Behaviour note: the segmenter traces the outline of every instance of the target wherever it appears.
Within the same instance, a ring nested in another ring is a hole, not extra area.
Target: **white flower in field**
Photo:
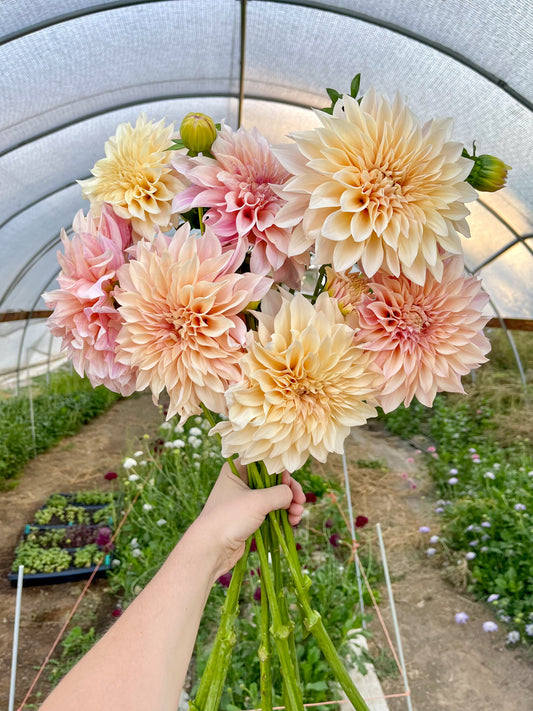
[[[495,476],[494,473],[490,472],[486,472],[484,475],[484,478],[491,479],[491,480],[495,480]]]
[[[185,447],[186,446],[185,442],[181,439],[177,439],[173,441],[173,445],[175,449],[176,448],[180,449]]]
[[[175,433],[179,434],[183,434],[184,430],[184,429],[183,425],[179,424],[175,426],[174,431]]]
[[[459,481],[457,477],[450,477],[447,483],[450,485],[456,485]]]
[[[170,449],[174,448],[175,446],[174,442],[172,441],[167,441],[164,443],[164,447]]]
[[[480,552],[483,553],[485,553],[489,551],[489,548],[487,546],[483,546],[480,548]]]
[[[476,558],[476,553],[472,551],[470,551],[466,553],[465,558],[468,560],[472,560]]]
[[[201,466],[199,462],[195,462],[194,465],[193,464],[195,470],[200,470],[200,466]]]
[[[532,636],[533,638],[533,624],[529,624],[525,626],[525,631],[528,636]]]
[[[528,476],[531,477],[533,477],[533,470],[532,470],[528,472]]]
[[[483,623],[482,628],[483,626],[483,631],[491,633],[492,632],[496,632],[498,629],[498,625],[492,621],[487,621]]]
[[[458,470],[455,468],[451,468],[449,471],[449,472],[451,475],[455,475],[458,474]]]
[[[481,523],[481,527],[485,528],[489,528],[491,527],[491,523],[487,521],[484,521]]]
[[[138,458],[143,456],[144,452],[141,450],[137,450],[139,451],[134,452],[133,457]]]
[[[131,482],[133,482],[138,481],[140,477],[136,474],[132,474],[128,476],[128,480]]]
[[[159,427],[163,430],[169,430],[172,428],[172,424],[170,422],[164,421],[166,422],[161,423]]]
[[[142,587],[140,585],[136,585],[133,590],[134,594],[137,595],[142,591]]]
[[[494,463],[493,466],[494,469],[499,469],[501,468],[501,464],[499,463]],[[533,476],[533,473],[532,474]]]
[[[158,527],[164,526],[167,522],[164,518],[160,518],[156,523]]]
[[[192,427],[189,431],[189,435],[191,435],[197,437],[201,437],[202,435],[202,431],[200,428],[196,427]]]
[[[193,459],[198,460],[202,459],[200,454],[195,452],[192,456],[193,456]]]
[[[426,551],[426,553],[428,556],[432,556],[436,554],[437,550],[435,548],[431,547],[429,547]]]
[[[144,504],[143,505],[143,510],[147,512],[152,510],[153,508],[153,507],[151,504],[147,503]]]
[[[137,558],[142,556],[142,550],[141,552],[140,548],[134,548],[132,551],[132,555]]]
[[[140,466],[145,466],[147,465],[147,461],[145,460],[141,460],[139,463]],[[149,482],[152,483],[152,482],[153,481]]]
[[[130,542],[130,546],[133,548],[139,547],[138,540],[135,536]]]
[[[494,602],[498,600],[500,596],[499,594],[490,594],[487,599],[487,602],[490,603]]]
[[[440,514],[444,512],[444,508],[442,507],[438,507],[435,509],[435,513]]]
[[[205,431],[209,430],[211,426],[209,422],[206,420],[204,420],[201,426],[204,431]]]
[[[525,505],[521,503],[518,503],[514,505],[514,509],[517,511],[524,511],[526,510],[526,506]]]
[[[469,453],[475,453],[478,451],[474,448],[469,448]]]
[[[137,465],[137,463],[136,459],[129,457],[124,460],[123,465],[122,465],[124,469],[129,469]]]
[[[440,539],[438,535],[434,535],[430,537],[429,541],[432,545],[433,544],[437,543]]]
[[[116,559],[113,559],[111,565],[114,569],[115,568],[119,567],[121,563],[120,560]]]
[[[188,438],[188,441],[190,445],[194,448],[198,448],[203,445],[202,444],[202,440],[197,438],[193,436]]]
[[[508,633],[506,638],[508,643],[513,644],[517,644],[520,640],[520,632],[516,630],[513,630]]]

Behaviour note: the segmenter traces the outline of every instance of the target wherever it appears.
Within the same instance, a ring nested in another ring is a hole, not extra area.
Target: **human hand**
[[[202,512],[191,528],[213,551],[215,559],[216,578],[230,570],[244,553],[246,539],[256,531],[270,511],[281,509],[287,509],[290,525],[296,525],[300,520],[304,509],[305,497],[301,485],[286,472],[282,476],[282,484],[264,489],[250,489],[246,483],[232,472],[229,465],[225,463],[206,503]],[[246,472],[246,468],[240,466],[241,476]]]

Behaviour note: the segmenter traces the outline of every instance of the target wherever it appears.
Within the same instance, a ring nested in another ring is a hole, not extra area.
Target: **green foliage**
[[[15,552],[15,559],[12,566],[12,571],[15,573],[20,565],[24,565],[24,573],[26,574],[58,572],[69,568],[71,564],[71,555],[64,549],[57,547],[53,547],[45,549],[33,543],[23,542],[17,548]]]
[[[95,629],[92,627],[88,630],[84,632],[81,627],[75,626],[61,642],[62,651],[59,658],[50,660],[51,673],[49,679],[54,685],[58,684],[61,680],[80,659],[89,651],[96,641]]]
[[[459,566],[468,566],[467,589],[479,598],[487,600],[490,595],[499,597],[492,601],[501,620],[520,632],[523,639],[533,638],[533,454],[528,443],[517,439],[504,448],[497,443],[491,406],[476,398],[459,399],[451,397],[437,396],[432,410],[415,405],[384,416],[385,424],[398,434],[425,433],[435,444],[437,457],[427,454],[427,466],[441,497],[435,510],[442,515],[442,533],[439,544],[443,559],[452,580]],[[513,415],[520,419],[522,413],[517,409]]]
[[[30,410],[30,402],[27,394],[12,397],[0,401],[0,488],[4,486],[17,475],[27,461],[37,454],[48,450],[63,437],[75,434],[86,423],[109,408],[120,397],[102,386],[93,389],[88,380],[81,378],[77,375],[64,372],[50,374],[50,382],[48,386],[44,378],[39,378],[32,384],[35,431],[35,446],[32,437]]]

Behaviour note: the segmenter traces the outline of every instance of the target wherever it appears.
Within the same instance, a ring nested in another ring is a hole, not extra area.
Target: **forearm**
[[[96,708],[101,710],[126,711],[175,711],[193,649],[200,620],[209,592],[218,572],[209,541],[203,539],[202,532],[193,525],[180,541],[158,573],[100,641],[71,671],[48,698],[40,711],[92,711]]]

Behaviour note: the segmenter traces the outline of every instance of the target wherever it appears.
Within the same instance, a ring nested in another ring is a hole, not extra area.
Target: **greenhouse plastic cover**
[[[243,126],[255,126],[273,142],[286,141],[288,132],[313,127],[319,122],[310,107],[327,106],[326,86],[347,91],[352,77],[361,71],[363,93],[370,85],[392,97],[398,90],[421,120],[447,115],[454,118],[454,138],[470,146],[475,139],[479,153],[493,153],[512,166],[507,187],[497,193],[485,193],[470,206],[472,239],[463,241],[467,269],[480,274],[491,299],[492,315],[522,319],[533,319],[533,148],[533,4],[528,0],[360,0],[329,2],[285,2],[257,0],[185,0],[114,2],[71,0],[2,0],[0,12],[0,312],[43,310],[42,292],[55,287],[60,227],[69,228],[76,210],[88,208],[75,181],[87,177],[119,122],[134,122],[141,110],[151,118],[180,122],[185,113],[198,109],[237,128],[240,106]],[[50,337],[44,318],[0,323],[0,375],[58,357],[60,342]]]

